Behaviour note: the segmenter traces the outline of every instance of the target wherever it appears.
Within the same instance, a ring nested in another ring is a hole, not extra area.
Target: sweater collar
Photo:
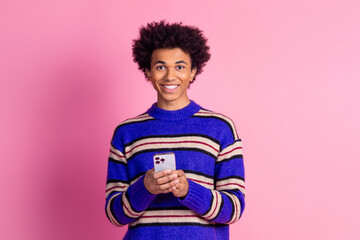
[[[154,103],[147,112],[149,115],[155,118],[160,120],[173,121],[184,119],[193,115],[198,112],[201,108],[198,104],[191,100],[189,104],[185,107],[181,109],[177,110],[165,110],[160,108]]]

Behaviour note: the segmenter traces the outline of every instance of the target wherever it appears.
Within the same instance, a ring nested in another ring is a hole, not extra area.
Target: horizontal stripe
[[[109,156],[108,161],[111,162],[118,164],[127,165],[125,163],[121,162],[110,157]]]
[[[206,147],[212,148],[214,151],[218,152],[218,149],[217,149],[206,143],[199,141],[172,141],[174,142],[169,141],[165,142],[166,141],[157,141],[159,142],[152,141],[154,142],[149,142],[140,144],[131,149],[124,154],[128,154],[130,153],[136,148],[141,147],[145,145],[160,144],[166,145],[166,146],[170,144],[181,144],[185,145],[185,147],[188,146],[192,146],[198,144],[203,144],[205,148]],[[183,145],[179,145],[181,146]]]
[[[197,134],[191,133],[192,134],[188,133],[190,134],[179,134],[173,135],[175,134],[169,135],[151,135],[140,137],[130,142],[125,144],[125,147],[127,147],[135,143],[135,142],[149,138],[165,138],[182,137],[198,137],[205,138],[209,139],[209,140],[214,142],[219,145],[220,145],[220,141],[208,135],[202,134],[195,133]]]
[[[123,164],[127,164],[126,158],[125,157],[123,153],[115,148],[116,147],[111,146],[110,149],[109,158],[110,158],[116,162],[122,163]]]
[[[212,195],[212,199],[210,207],[210,210],[207,211],[206,214],[202,215],[204,218],[209,219],[213,219],[218,215],[222,201],[222,199],[221,194],[217,191],[215,191],[211,190]]]
[[[155,210],[153,211],[145,211],[143,215],[137,220],[130,224],[129,226],[133,227],[140,224],[157,224],[161,223],[161,225],[179,223],[185,223],[208,224],[214,224],[201,217],[191,210]]]
[[[227,190],[231,190],[236,189],[240,190],[243,194],[244,196],[245,194],[245,184],[244,180],[243,180],[236,178],[226,178],[228,179],[217,181],[216,184],[216,190],[220,191]]]
[[[226,162],[230,161],[234,159],[243,159],[243,155],[235,155],[230,158],[225,159],[220,162],[217,162],[215,163],[216,165],[225,163]]]
[[[139,140],[134,142],[130,145],[125,148],[125,155],[128,160],[136,153],[145,151],[150,150],[154,151],[160,149],[166,148],[171,149],[200,149],[203,151],[209,152],[212,156],[217,156],[220,150],[220,145],[213,141],[208,138],[200,136],[177,136],[176,135],[169,137],[155,137],[151,136],[146,138],[143,138]]]
[[[185,173],[194,174],[206,177],[207,178],[213,178],[213,176],[208,174],[206,174],[202,172],[191,170],[185,170],[187,169],[183,170]]]
[[[127,125],[134,123],[147,122],[145,121],[151,120],[155,120],[154,118],[149,115],[150,114],[145,113],[145,114],[140,115],[136,117],[128,119],[124,121],[117,126],[116,131],[119,128],[124,126]]]
[[[119,181],[115,182],[110,182],[106,184],[106,198],[112,193],[116,191],[117,192],[122,192],[126,191],[126,190],[129,186],[129,184]]]
[[[125,184],[129,182],[125,180],[113,179],[108,179],[106,183],[109,184],[107,183],[118,182],[123,182]]]
[[[239,199],[235,196],[234,195],[227,192],[222,192],[225,194],[229,197],[232,202],[234,209],[234,213],[231,218],[228,224],[231,224],[237,221],[240,217],[240,213],[241,205]]]
[[[212,227],[210,228],[217,227],[224,227],[228,226],[227,224],[223,224],[217,223],[207,222],[206,224],[194,222],[185,222],[171,223],[173,222],[164,223],[160,222],[162,223],[139,223],[135,225],[131,225],[134,223],[129,224],[129,229],[133,229],[138,227],[142,227],[161,226],[188,226],[207,227]]]
[[[141,173],[139,174],[135,177],[135,178],[130,181],[130,183],[131,185],[135,183],[137,181],[144,175],[147,173]]]
[[[143,214],[143,212],[139,212],[133,209],[130,202],[128,198],[128,195],[126,191],[122,196],[122,198],[124,214],[130,218],[136,219],[137,218]]]
[[[115,198],[116,197],[122,193],[117,193],[119,194],[114,194],[109,200],[106,208],[106,212],[108,217],[112,224],[113,224],[120,227],[123,226],[123,225],[118,222],[116,218],[113,214],[112,209],[113,201]]]
[[[212,178],[206,177],[202,175],[199,175],[195,173],[191,173],[185,172],[185,175],[188,180],[191,180],[197,183],[202,186],[210,189],[214,189],[214,179]]]
[[[219,181],[226,180],[231,178],[238,179],[244,181],[244,177],[236,175],[230,175],[232,176],[221,177],[223,178],[218,178],[217,181]]]
[[[234,221],[234,220],[236,217],[236,208],[234,200],[227,194],[225,193],[227,192],[222,192],[223,194],[223,198],[225,194],[228,198],[231,204],[231,213],[229,221],[227,223]]]
[[[162,206],[157,206],[159,207],[150,207],[145,210],[147,211],[151,211],[166,210],[190,210],[187,207],[183,206],[170,206],[166,207]]]
[[[114,132],[112,137],[112,141],[113,141],[115,136],[120,128],[125,126],[128,125],[132,124],[145,122],[155,120],[155,118],[151,117],[149,114],[145,113],[143,114],[133,118],[128,119],[119,124],[116,128]]]
[[[232,132],[235,141],[239,139],[239,137],[236,130],[235,126],[232,120],[224,115],[219,113],[212,112],[207,110],[202,109],[197,113],[192,116],[194,117],[198,117],[215,118],[220,120],[224,122],[228,125]]]
[[[214,155],[209,152],[202,150],[204,149],[198,148],[167,148],[159,146],[159,148],[147,149],[142,151],[136,152],[136,154],[131,155],[131,157],[127,159],[128,163],[133,158],[138,155],[143,153],[152,152],[158,152],[163,151],[163,152],[167,151],[171,152],[180,151],[186,151],[190,152],[192,151],[196,152],[200,152],[209,156],[215,160],[216,160],[216,155]]]
[[[196,216],[197,216],[195,212],[191,210],[187,209],[183,210],[184,209],[177,210],[179,209],[170,209],[164,210],[162,209],[160,210],[147,211],[140,217],[146,217],[163,216],[161,217],[165,216],[172,217],[170,216],[176,217],[180,216],[179,217],[187,215]]]
[[[242,151],[242,145],[241,141],[237,141],[222,150],[218,156],[216,162],[219,163],[219,162],[227,160],[227,159],[231,159],[233,156],[240,155],[242,156],[243,152]]]

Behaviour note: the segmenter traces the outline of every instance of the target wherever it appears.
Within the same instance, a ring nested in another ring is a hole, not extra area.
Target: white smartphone
[[[154,163],[154,167],[155,171],[156,172],[168,169],[175,170],[176,170],[175,154],[171,152],[167,153],[162,153],[154,154],[153,159]]]

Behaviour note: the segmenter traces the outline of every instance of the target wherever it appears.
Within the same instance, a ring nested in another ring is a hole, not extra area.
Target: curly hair
[[[140,27],[140,35],[138,39],[133,40],[132,50],[134,62],[138,63],[139,69],[143,71],[146,77],[146,70],[151,70],[151,58],[154,50],[166,48],[169,49],[176,48],[180,48],[185,52],[189,54],[191,59],[191,65],[192,69],[196,67],[197,71],[194,78],[201,73],[206,63],[210,58],[209,48],[206,44],[207,40],[204,36],[201,30],[196,27],[190,26],[185,26],[180,23],[175,23],[171,24],[164,21],[148,23],[147,26]]]

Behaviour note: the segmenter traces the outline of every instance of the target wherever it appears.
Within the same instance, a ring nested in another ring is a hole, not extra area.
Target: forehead
[[[179,61],[183,61],[187,63],[189,63],[191,62],[190,55],[182,50],[181,48],[174,48],[170,49],[164,48],[166,49],[157,49],[153,51],[152,56],[151,62],[152,64],[158,61],[162,61],[166,63],[174,63]]]

